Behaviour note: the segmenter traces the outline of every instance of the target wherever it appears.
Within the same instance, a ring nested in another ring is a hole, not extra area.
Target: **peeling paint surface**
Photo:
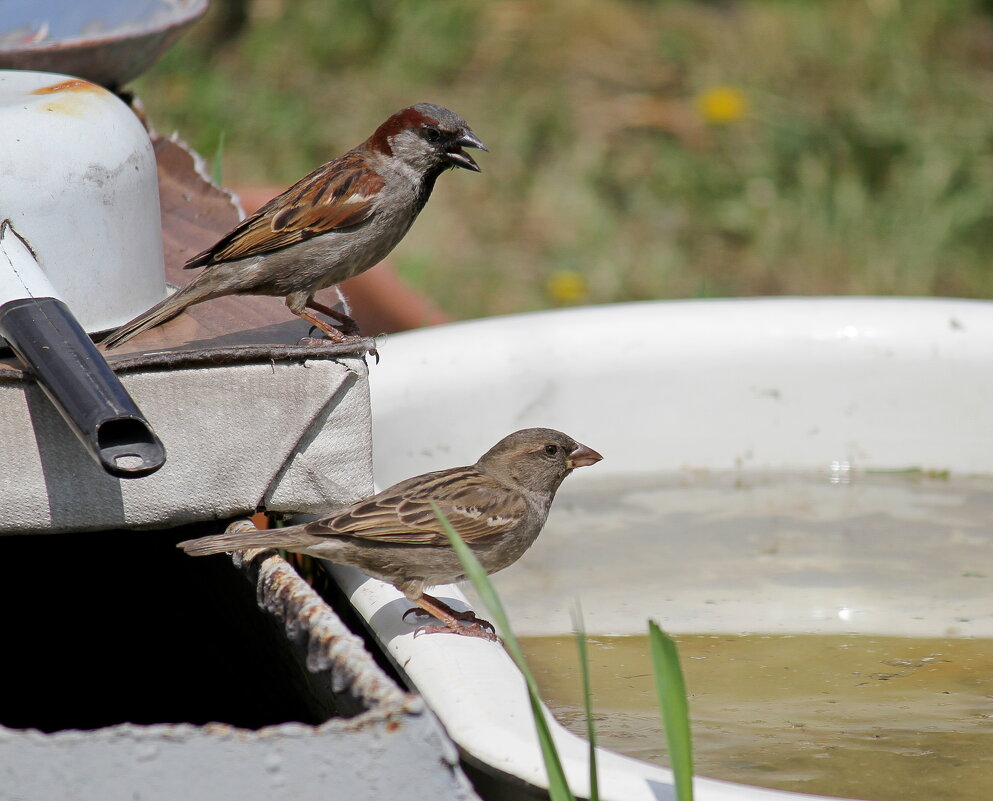
[[[79,79],[68,79],[49,86],[41,87],[32,91],[31,94],[40,95],[74,91],[72,92],[85,91],[107,94],[106,90],[90,82]]]

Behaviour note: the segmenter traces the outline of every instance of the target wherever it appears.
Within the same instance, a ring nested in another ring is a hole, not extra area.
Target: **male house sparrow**
[[[448,168],[459,167],[479,172],[480,168],[463,147],[487,150],[461,117],[441,106],[421,102],[391,115],[364,143],[317,169],[253,213],[211,247],[190,259],[184,268],[206,268],[180,290],[111,333],[102,343],[109,349],[203,301],[231,294],[284,295],[288,308],[336,341],[344,340],[343,334],[307,309],[324,314],[354,329],[354,323],[347,317],[314,300],[314,293],[363,272],[384,259],[405,235],[430,196],[437,177]]]
[[[465,579],[463,568],[431,506],[435,503],[490,574],[517,561],[539,535],[558,487],[571,470],[601,461],[601,455],[559,431],[535,427],[509,434],[484,454],[474,465],[445,469],[410,478],[328,516],[308,523],[271,530],[228,533],[181,542],[177,545],[193,557],[252,548],[281,548],[352,566],[393,585],[418,606],[445,625],[423,628],[427,631],[445,631],[493,639],[492,625],[469,612],[461,613],[425,592],[426,587]]]

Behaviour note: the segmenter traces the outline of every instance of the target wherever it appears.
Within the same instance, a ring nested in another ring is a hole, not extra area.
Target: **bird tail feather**
[[[228,552],[245,550],[251,548],[282,548],[291,550],[308,546],[318,541],[316,537],[303,531],[303,526],[291,526],[280,529],[236,531],[179,542],[177,546],[192,556],[202,556]]]
[[[117,347],[133,337],[173,318],[190,306],[207,299],[207,295],[195,280],[170,296],[119,327],[102,341],[103,347],[108,350]]]

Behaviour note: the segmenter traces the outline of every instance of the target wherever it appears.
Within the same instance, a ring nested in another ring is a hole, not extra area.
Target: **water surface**
[[[646,619],[654,618],[678,640],[689,687],[698,774],[717,778],[810,793],[892,801],[993,800],[993,479],[918,473],[857,475],[841,466],[823,473],[686,472],[624,478],[577,474],[565,481],[538,543],[515,565],[494,577],[518,634],[529,635],[525,645],[547,702],[570,729],[584,734],[570,612],[579,602],[590,634],[598,724],[602,745],[651,761],[664,759],[645,637]]]
[[[893,801],[988,801],[993,798],[993,640],[827,635],[679,635],[677,639],[689,694],[696,774],[720,779],[814,794]],[[646,636],[592,638],[589,648],[599,744],[622,753],[666,765]],[[576,645],[571,637],[525,638],[525,651],[546,702],[567,728],[585,737]]]
[[[993,636],[993,488],[993,479],[978,477],[936,477],[920,474],[682,473],[594,480],[594,468],[566,479],[543,532],[519,562],[493,577],[519,634],[557,634],[571,630],[570,610],[579,599],[590,631],[602,634],[643,633],[646,618],[656,618],[668,631],[700,633],[867,633],[918,636]]]

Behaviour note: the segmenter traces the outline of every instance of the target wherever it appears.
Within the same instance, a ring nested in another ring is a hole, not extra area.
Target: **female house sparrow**
[[[424,591],[426,587],[465,579],[463,568],[432,509],[435,503],[481,562],[487,573],[494,573],[517,561],[539,535],[558,487],[573,469],[594,464],[603,457],[559,431],[536,427],[511,433],[485,453],[474,465],[431,472],[404,481],[326,517],[308,523],[272,530],[228,533],[181,542],[177,545],[193,557],[252,548],[282,548],[354,567],[399,589],[406,597],[445,625],[423,629],[495,639],[492,625],[469,612],[460,613]]]
[[[344,340],[342,333],[313,314],[308,308],[355,327],[350,318],[314,301],[314,293],[363,272],[383,260],[402,239],[429,198],[438,175],[452,167],[481,171],[464,146],[487,150],[461,117],[441,106],[421,103],[394,113],[362,144],[309,174],[247,218],[207,250],[191,258],[184,268],[204,267],[203,272],[171,296],[117,329],[104,340],[105,348],[114,348],[132,337],[175,316],[191,305],[229,294],[285,295],[288,308],[336,341]]]

